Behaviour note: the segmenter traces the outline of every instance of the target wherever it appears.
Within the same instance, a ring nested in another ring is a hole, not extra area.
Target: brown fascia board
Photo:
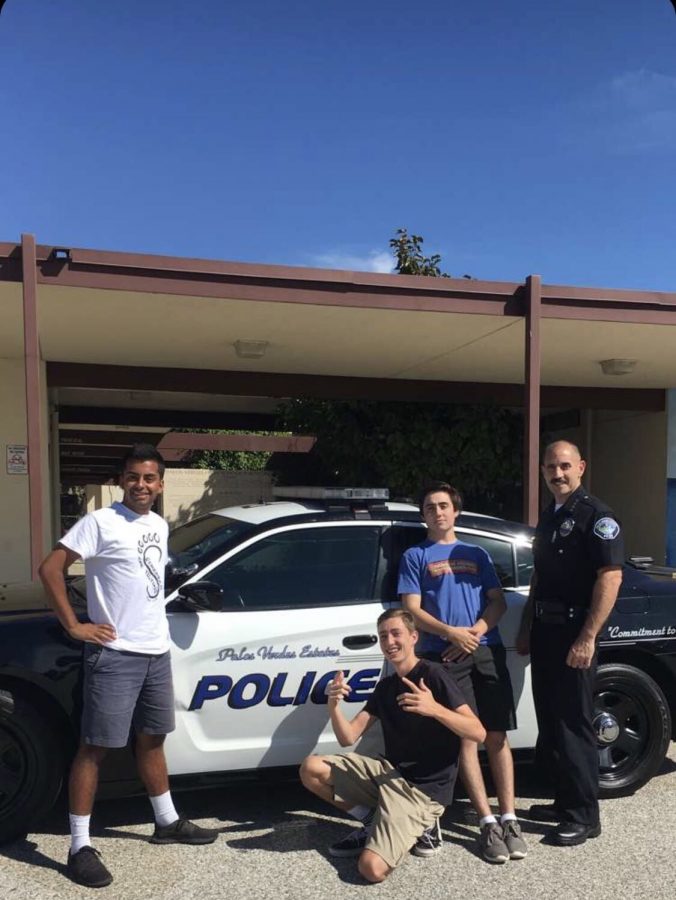
[[[444,312],[464,312],[488,315],[521,316],[521,284],[508,282],[491,282],[319,269],[217,261],[76,249],[68,249],[68,259],[54,259],[53,248],[40,246],[38,283],[63,286],[244,300]]]
[[[458,382],[330,376],[149,367],[119,366],[57,362],[47,362],[47,381],[49,387],[82,387],[127,390],[137,390],[141,384],[144,390],[192,392],[213,394],[272,397],[276,398],[307,397],[330,399],[492,404],[517,408],[523,406],[524,390],[522,384]],[[543,408],[584,408],[662,411],[665,407],[665,391],[660,389],[614,388],[542,386],[541,402]]]
[[[67,249],[50,245],[37,245],[38,283],[74,287],[260,301],[510,316],[524,316],[524,285],[518,283],[439,278],[245,263],[74,248],[67,248],[68,259],[55,259],[55,250]],[[542,317],[652,324],[676,324],[676,292],[638,291],[542,284]],[[20,245],[0,242],[0,280],[21,280]]]

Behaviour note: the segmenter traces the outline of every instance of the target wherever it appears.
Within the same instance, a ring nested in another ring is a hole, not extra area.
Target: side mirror
[[[209,611],[221,611],[223,607],[224,593],[221,587],[213,582],[205,581],[198,581],[181,587],[178,594],[179,599],[190,609],[198,611],[202,610]]]

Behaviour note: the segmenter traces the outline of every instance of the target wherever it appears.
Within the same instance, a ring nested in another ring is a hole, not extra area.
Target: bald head
[[[545,458],[550,451],[555,452],[562,450],[568,449],[578,460],[582,459],[581,453],[577,445],[571,442],[563,440],[559,440],[546,445],[543,455],[543,463]]]
[[[548,445],[545,450],[541,470],[545,481],[557,504],[565,503],[568,498],[580,485],[586,464],[582,458],[578,447],[573,443],[566,441],[557,441]]]

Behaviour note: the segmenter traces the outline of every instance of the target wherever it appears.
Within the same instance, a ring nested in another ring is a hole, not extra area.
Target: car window
[[[469,532],[465,533],[458,529],[456,533],[459,538],[468,543],[477,545],[483,548],[491,558],[502,587],[516,587],[513,546],[511,541]]]
[[[206,578],[220,585],[230,596],[236,594],[243,609],[272,609],[330,605],[372,601],[376,569],[379,552],[379,527],[351,526],[293,529],[266,536],[209,572]]]
[[[516,545],[517,567],[517,571],[518,585],[522,587],[529,586],[534,567],[532,546]]]

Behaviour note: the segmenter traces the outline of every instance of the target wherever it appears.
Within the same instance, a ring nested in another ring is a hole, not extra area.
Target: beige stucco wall
[[[29,581],[31,576],[30,567],[29,488],[28,474],[7,474],[7,446],[11,444],[26,445],[27,437],[25,394],[25,376],[23,360],[2,358],[0,364],[0,506],[0,584],[10,584]],[[41,395],[43,452],[41,458],[43,493],[43,545],[45,552],[50,548],[52,539],[50,513],[47,397],[44,364],[41,369],[40,391]]]
[[[26,445],[27,440],[25,406],[25,381],[23,359],[0,359],[0,449],[2,456],[0,460],[0,494],[2,510],[0,517],[0,583],[13,583],[30,580],[30,546],[28,476],[21,474],[7,474],[6,456],[8,444]]]
[[[667,445],[667,413],[600,411],[594,415],[592,491],[611,505],[621,519],[625,530],[625,539],[628,555],[651,555],[659,565],[664,563],[665,556]]]
[[[253,503],[272,498],[272,480],[271,473],[264,471],[231,472],[219,470],[195,469],[168,469],[165,473],[165,486],[163,498],[163,514],[171,527],[184,523],[200,515],[223,507],[248,503]]]
[[[624,528],[627,555],[651,555],[659,565],[664,563],[666,542],[667,416],[665,412],[612,411],[594,411],[591,416],[591,441],[586,441],[586,428],[582,426],[557,432],[555,437],[573,441],[580,446],[589,463],[589,468],[583,482],[589,491],[610,505],[621,520]],[[549,495],[543,485],[542,496],[546,500]]]

